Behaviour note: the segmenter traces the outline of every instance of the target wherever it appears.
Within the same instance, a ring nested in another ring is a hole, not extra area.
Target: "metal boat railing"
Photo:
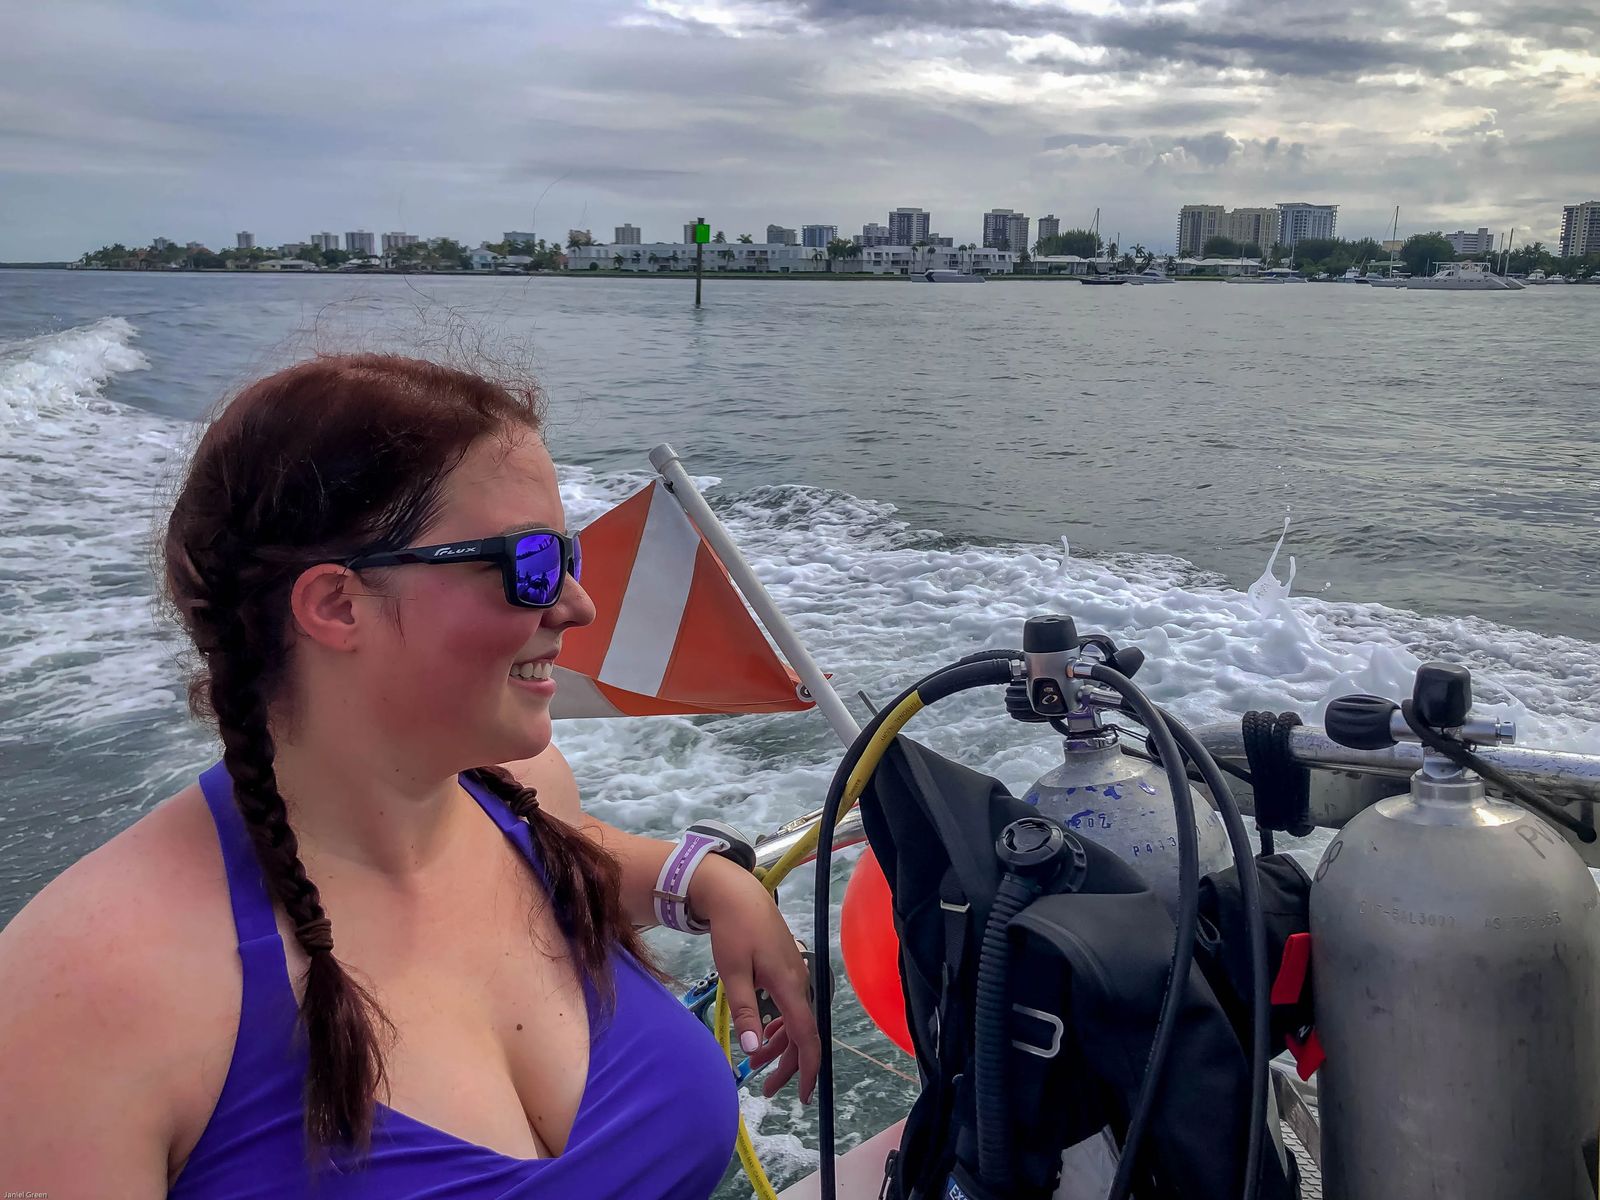
[[[1403,789],[1406,779],[1422,765],[1423,748],[1410,742],[1375,751],[1353,749],[1332,741],[1320,727],[1307,725],[1294,728],[1289,735],[1290,752],[1296,762],[1311,769],[1310,815],[1317,826],[1339,829],[1364,808]],[[1564,806],[1579,806],[1579,818],[1592,824],[1595,804],[1600,802],[1600,756],[1513,746],[1478,749],[1479,755],[1512,778]],[[1247,765],[1242,732],[1238,721],[1197,727],[1194,733],[1213,756],[1240,767]],[[791,821],[757,844],[757,863],[764,867],[776,862],[820,816],[820,809]],[[851,812],[839,823],[834,839],[835,850],[860,845],[865,839],[858,812]],[[1254,814],[1254,795],[1248,783],[1229,779],[1242,812]],[[1574,844],[1589,866],[1600,868],[1600,843]]]

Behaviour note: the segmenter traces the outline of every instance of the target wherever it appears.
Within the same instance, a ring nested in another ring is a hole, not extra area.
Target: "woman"
[[[0,1187],[66,1197],[328,1197],[707,1197],[730,1158],[737,1108],[731,1073],[712,1039],[667,991],[634,927],[656,921],[653,891],[673,846],[622,833],[582,814],[571,772],[550,742],[550,671],[565,631],[594,620],[532,396],[422,360],[363,354],[304,362],[247,387],[204,433],[164,540],[167,591],[204,664],[190,703],[217,721],[223,762],[51,882],[0,936]],[[749,873],[714,855],[700,862],[686,888],[689,913],[710,925],[713,956],[730,992],[737,1031],[755,1066],[773,1062],[768,1095],[797,1072],[808,1101],[819,1053],[801,958],[775,906]],[[755,989],[770,992],[788,1019],[760,1029]]]

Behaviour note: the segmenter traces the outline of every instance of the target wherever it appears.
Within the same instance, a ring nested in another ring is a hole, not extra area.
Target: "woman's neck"
[[[398,882],[428,874],[479,822],[470,821],[472,803],[454,775],[441,776],[389,748],[374,747],[346,729],[333,736],[305,733],[280,740],[274,762],[279,788],[288,809],[290,824],[301,844],[302,858],[332,858]]]

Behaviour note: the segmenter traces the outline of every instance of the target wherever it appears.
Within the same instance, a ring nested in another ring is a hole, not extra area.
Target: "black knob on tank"
[[[1412,699],[1414,716],[1423,724],[1436,729],[1456,728],[1464,723],[1471,706],[1471,673],[1463,666],[1432,661],[1422,665],[1417,672]]]
[[[1391,730],[1393,714],[1400,708],[1395,702],[1382,697],[1359,694],[1337,698],[1329,702],[1324,719],[1325,732],[1332,740],[1347,747],[1366,750],[1385,749],[1397,743]]]
[[[1077,891],[1087,873],[1087,855],[1080,841],[1054,821],[1041,816],[1029,816],[1013,821],[1002,830],[996,841],[996,852],[1007,872],[1037,883],[1041,888],[1054,886],[1055,891]]]
[[[1044,615],[1030,618],[1025,622],[1023,634],[1023,650],[1027,653],[1045,653],[1073,651],[1081,645],[1072,617],[1057,615]]]

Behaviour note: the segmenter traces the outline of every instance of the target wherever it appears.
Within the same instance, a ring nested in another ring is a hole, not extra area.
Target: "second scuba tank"
[[[1067,678],[1066,663],[1091,652],[1130,678],[1138,671],[1144,656],[1134,647],[1117,648],[1104,634],[1080,635],[1070,616],[1042,616],[1028,619],[1022,635],[1027,678],[1016,678],[1007,692],[1007,709],[1016,720],[1049,723],[1064,735],[1065,762],[1033,783],[1022,798],[1081,837],[1100,844],[1134,866],[1171,914],[1176,912],[1179,892],[1177,826],[1171,789],[1162,766],[1123,753],[1117,730],[1104,724],[1099,711],[1081,692],[1082,683]],[[1197,836],[1200,875],[1226,868],[1232,861],[1225,828],[1219,815],[1204,797],[1192,791]]]
[[[1408,794],[1388,798],[1351,819],[1324,853],[1310,897],[1315,1022],[1326,1058],[1320,1072],[1321,1167],[1328,1200],[1594,1200],[1592,1159],[1600,1115],[1600,893],[1583,861],[1561,835],[1532,811],[1488,797],[1481,778],[1449,755],[1430,748]],[[1418,725],[1455,744],[1512,740],[1508,724],[1468,718],[1471,682],[1464,668],[1429,663],[1419,670],[1409,711]],[[1330,704],[1326,725],[1334,739],[1365,750],[1419,737],[1392,702],[1354,696]]]
[[[1176,909],[1178,894],[1177,828],[1170,787],[1162,767],[1123,753],[1116,729],[1101,727],[1097,713],[1089,715],[1087,728],[1067,736],[1063,744],[1065,762],[1031,784],[1023,798],[1082,838],[1099,843],[1133,865],[1171,913]],[[1222,820],[1206,798],[1195,791],[1193,798],[1199,853],[1199,869],[1202,876],[1226,868],[1232,862]]]

